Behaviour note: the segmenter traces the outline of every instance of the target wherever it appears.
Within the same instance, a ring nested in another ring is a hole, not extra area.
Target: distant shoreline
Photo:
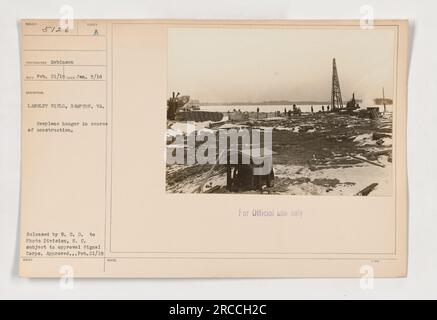
[[[254,105],[250,104],[242,105],[204,105],[200,104],[200,111],[216,112],[220,112],[224,113],[236,111],[247,112],[278,112],[282,113],[291,109],[293,104],[281,105],[277,104],[267,105],[268,104],[260,105]],[[312,112],[327,111],[327,106],[331,104],[309,104],[304,105],[295,103],[298,108],[303,112]],[[382,113],[383,109],[384,111],[383,106],[373,105],[367,105],[365,106],[361,105],[361,109],[369,107],[378,107]],[[385,110],[389,111],[393,110],[393,106],[387,105]]]
[[[284,105],[282,106],[299,105],[330,105],[332,101],[267,101],[263,102],[232,102],[228,103],[222,102],[210,102],[200,103],[201,106],[261,106],[265,105],[270,106],[277,106]],[[358,99],[357,98],[357,103],[361,103],[363,101]]]

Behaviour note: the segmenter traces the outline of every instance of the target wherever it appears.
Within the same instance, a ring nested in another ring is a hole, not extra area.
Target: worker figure
[[[322,112],[326,111],[325,110],[325,108],[322,104]]]
[[[328,104],[327,109],[328,113],[330,110],[330,106]]]
[[[314,110],[312,105],[311,108],[311,113],[314,113]]]

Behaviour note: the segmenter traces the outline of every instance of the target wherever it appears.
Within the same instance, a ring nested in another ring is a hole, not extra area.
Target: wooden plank
[[[356,196],[366,196],[372,192],[376,187],[379,184],[377,183],[373,183],[356,194]]]

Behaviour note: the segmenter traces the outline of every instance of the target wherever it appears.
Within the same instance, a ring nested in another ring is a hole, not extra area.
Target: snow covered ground
[[[372,184],[377,184],[368,196],[387,196],[393,194],[392,135],[392,114],[387,112],[384,117],[376,120],[333,114],[311,114],[290,119],[281,118],[247,121],[240,123],[221,122],[209,129],[211,121],[195,123],[191,130],[217,132],[221,129],[250,127],[264,129],[273,129],[273,147],[276,152],[274,159],[275,186],[268,188],[264,187],[262,193],[294,195],[314,195],[353,196]],[[167,166],[167,191],[179,193],[202,193],[207,192],[226,193],[226,170],[224,165],[196,165],[192,166],[178,165]],[[170,123],[167,136],[186,135],[189,130],[186,123]],[[256,193],[261,191],[243,190],[240,193]]]

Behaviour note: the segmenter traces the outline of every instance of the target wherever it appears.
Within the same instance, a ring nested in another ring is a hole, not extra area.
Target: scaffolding
[[[336,110],[341,109],[343,108],[343,104],[340,85],[339,80],[336,63],[336,59],[334,57],[333,62],[333,67],[332,82],[331,103],[332,108],[331,109],[332,111]]]

